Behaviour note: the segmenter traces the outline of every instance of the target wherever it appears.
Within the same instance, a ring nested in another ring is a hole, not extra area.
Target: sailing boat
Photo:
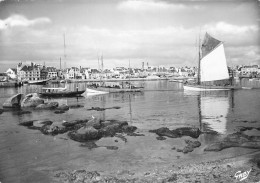
[[[199,44],[199,57],[198,72],[198,76],[197,83],[195,84],[184,84],[184,90],[193,90],[197,91],[212,90],[227,90],[234,89],[234,87],[227,83],[227,80],[229,80],[229,75],[226,60],[223,42],[220,41],[214,38],[207,33],[206,32],[203,42],[201,46]]]

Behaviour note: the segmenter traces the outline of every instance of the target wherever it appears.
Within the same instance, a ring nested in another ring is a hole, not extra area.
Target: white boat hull
[[[183,86],[184,90],[197,91],[211,91],[226,90],[231,90],[231,88],[223,88],[225,87],[221,88],[220,87],[218,88],[211,88],[213,87],[209,88],[201,86],[189,86],[185,85]]]
[[[100,95],[110,93],[108,92],[95,90],[87,88],[86,89],[86,93],[85,91],[86,95]]]

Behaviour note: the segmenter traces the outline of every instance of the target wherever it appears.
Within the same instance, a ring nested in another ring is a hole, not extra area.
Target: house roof
[[[11,71],[12,69],[15,73],[16,74],[17,73],[17,69],[15,68],[11,68]]]
[[[37,70],[40,69],[36,66],[30,66],[24,65],[21,70],[26,72],[29,71]]]

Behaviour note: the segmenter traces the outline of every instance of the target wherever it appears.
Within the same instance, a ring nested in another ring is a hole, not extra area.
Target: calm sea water
[[[260,112],[260,90],[244,90],[209,92],[200,93],[183,91],[182,84],[165,81],[149,81],[145,82],[138,82],[135,84],[144,86],[146,91],[134,94],[125,93],[117,93],[94,96],[87,96],[76,98],[46,99],[46,101],[57,101],[61,104],[79,104],[84,106],[84,108],[72,109],[63,114],[54,114],[53,111],[34,111],[30,114],[18,115],[11,111],[0,114],[0,181],[5,182],[49,182],[52,175],[51,172],[59,170],[63,170],[86,169],[92,171],[108,172],[112,171],[116,172],[124,170],[139,172],[155,169],[174,164],[181,160],[192,158],[199,158],[213,155],[202,150],[206,145],[218,140],[228,134],[235,132],[239,126],[259,126]],[[46,136],[35,130],[31,130],[18,125],[19,122],[37,119],[49,119],[53,121],[68,121],[76,119],[85,119],[92,115],[104,119],[114,119],[127,121],[132,125],[137,126],[138,132],[146,135],[139,137],[130,137],[126,136],[127,143],[118,137],[104,138],[96,142],[99,148],[89,149],[80,143],[70,140],[65,134],[54,136]],[[186,137],[175,139],[168,138],[163,141],[156,140],[156,135],[147,131],[165,126],[171,129],[186,126],[199,128],[205,132],[217,132],[217,135],[212,133],[205,133],[197,139],[203,144],[193,152],[187,155],[171,150],[172,147],[181,148],[185,145],[184,139],[190,139]],[[25,94],[40,91],[42,86],[27,85],[20,88],[0,88],[0,108],[8,97],[20,92]],[[87,111],[92,107],[114,107],[119,105],[120,109],[108,109],[104,111]],[[72,89],[78,85],[81,90],[86,87],[85,83],[72,83],[68,86]],[[229,150],[230,157],[237,154],[237,150]],[[105,148],[108,146],[117,146],[118,150],[112,150]],[[54,87],[61,86],[56,84]]]

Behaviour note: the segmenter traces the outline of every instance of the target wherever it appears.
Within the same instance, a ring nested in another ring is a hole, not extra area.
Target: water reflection
[[[199,119],[200,127],[203,132],[214,132],[220,134],[226,134],[227,130],[227,118],[230,111],[230,109],[234,110],[234,91],[232,90],[230,91],[206,91],[204,92],[184,91],[184,94],[190,96],[197,96],[198,110],[198,115]]]
[[[204,125],[202,130],[205,131],[212,130],[219,133],[220,134],[226,134],[227,117],[229,110],[229,100],[228,96],[224,97],[220,97],[202,96],[200,94],[200,99],[201,119],[201,123],[206,125]]]

